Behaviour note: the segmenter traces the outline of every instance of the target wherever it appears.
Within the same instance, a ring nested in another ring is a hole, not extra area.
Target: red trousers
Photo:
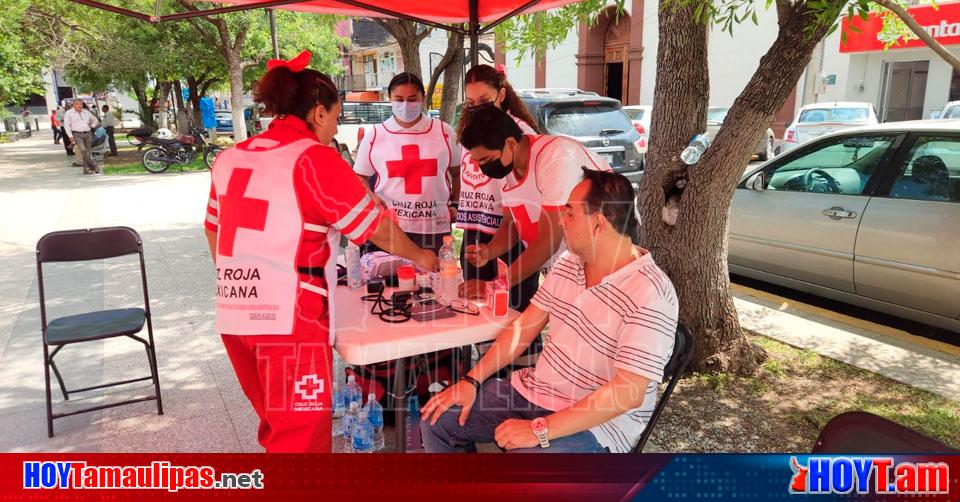
[[[331,449],[332,421],[332,354],[329,342],[329,329],[327,320],[307,320],[297,319],[293,335],[222,335],[222,339],[243,391],[251,402],[260,420],[258,440],[268,453],[281,452],[329,453]]]

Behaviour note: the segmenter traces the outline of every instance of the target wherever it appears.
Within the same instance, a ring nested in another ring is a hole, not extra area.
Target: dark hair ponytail
[[[505,96],[501,108],[526,123],[536,132],[539,132],[536,122],[523,102],[506,79],[505,75],[492,66],[488,65],[475,65],[467,72],[465,78],[465,86],[474,83],[485,83],[497,91],[504,88]],[[466,120],[461,120],[458,135],[462,134],[463,126]],[[463,113],[469,113],[465,108]]]
[[[339,94],[331,79],[323,73],[310,69],[295,72],[285,67],[280,66],[270,70],[261,78],[256,87],[255,94],[255,100],[264,105],[264,111],[269,114],[278,115],[292,115],[305,120],[309,111],[319,104],[323,106],[325,110],[330,110],[339,99]]]

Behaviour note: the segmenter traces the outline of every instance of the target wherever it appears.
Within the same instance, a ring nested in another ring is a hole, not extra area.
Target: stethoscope
[[[431,287],[421,287],[414,291],[398,291],[393,293],[389,299],[384,296],[385,287],[381,281],[377,283],[371,283],[375,292],[362,296],[361,300],[373,303],[370,313],[378,316],[384,323],[403,323],[412,319],[411,309],[416,305],[422,303],[428,304],[434,302],[437,296]],[[479,306],[459,299],[455,299],[445,308],[453,312],[468,315],[479,316]]]

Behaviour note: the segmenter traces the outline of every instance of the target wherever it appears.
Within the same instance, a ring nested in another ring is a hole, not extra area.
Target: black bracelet
[[[477,392],[479,392],[481,387],[481,383],[479,381],[468,375],[464,375],[462,378],[463,381],[466,381],[474,386]]]

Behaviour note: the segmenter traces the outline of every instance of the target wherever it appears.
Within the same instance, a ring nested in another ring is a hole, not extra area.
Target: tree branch
[[[951,53],[922,27],[910,14],[902,5],[893,0],[872,0],[877,4],[883,7],[895,15],[922,41],[956,70],[960,72],[960,58]]]

